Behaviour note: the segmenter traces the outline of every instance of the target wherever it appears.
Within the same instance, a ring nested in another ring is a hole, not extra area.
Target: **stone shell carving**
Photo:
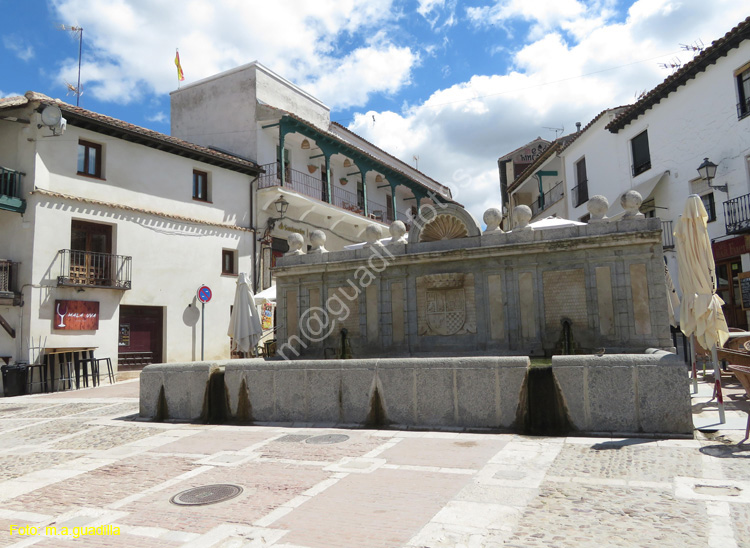
[[[444,273],[442,274],[438,274],[428,275],[424,277],[426,287],[430,289],[445,289],[460,288],[464,286],[464,273]]]
[[[409,233],[408,241],[412,244],[416,244],[421,242],[438,241],[444,238],[447,234],[444,232],[439,232],[439,237],[428,235],[428,239],[422,237],[422,233],[427,230],[433,221],[442,216],[453,218],[461,224],[466,228],[466,235],[456,237],[475,237],[480,236],[481,232],[479,225],[472,215],[462,207],[453,203],[441,203],[439,204],[426,204],[421,206],[417,215],[413,220]],[[437,224],[432,229],[438,229]],[[454,222],[449,223],[456,226]]]
[[[455,216],[447,214],[439,214],[430,222],[424,227],[420,235],[420,242],[428,242],[468,237],[468,229],[465,223]]]

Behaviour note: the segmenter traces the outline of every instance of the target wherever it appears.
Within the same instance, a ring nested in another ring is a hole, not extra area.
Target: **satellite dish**
[[[43,124],[51,128],[58,127],[62,119],[62,113],[60,108],[54,105],[45,106],[41,113],[41,120]]]

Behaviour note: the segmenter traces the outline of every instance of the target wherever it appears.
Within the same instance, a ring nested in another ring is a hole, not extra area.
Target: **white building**
[[[726,303],[724,310],[729,326],[747,328],[747,317],[741,302],[739,274],[750,270],[750,109],[750,21],[749,17],[632,105],[605,110],[554,152],[564,183],[564,206],[558,206],[558,215],[577,220],[587,220],[586,201],[592,195],[604,195],[610,202],[609,218],[623,213],[618,199],[625,192],[634,188],[643,196],[642,213],[663,219],[665,256],[676,283],[677,269],[672,232],[674,223],[682,213],[688,194],[700,194],[710,216],[709,229],[717,265],[719,293]],[[533,183],[537,172],[547,168],[550,158],[544,158],[532,165],[512,187],[511,195],[518,194],[517,203],[530,203],[539,198]],[[706,157],[718,168],[710,186],[696,171]],[[543,209],[536,214],[538,218],[551,214]]]
[[[252,224],[259,229],[259,262],[255,287],[261,289],[271,284],[270,269],[276,258],[287,250],[286,239],[291,232],[301,233],[308,242],[309,233],[316,228],[326,232],[328,250],[341,250],[344,246],[364,241],[364,229],[371,224],[380,226],[385,238],[388,234],[387,227],[395,219],[408,223],[421,204],[436,201],[452,201],[449,189],[387,153],[330,119],[330,109],[317,99],[256,61],[183,87],[171,93],[171,132],[173,136],[205,146],[215,147],[257,162],[265,170],[254,185],[255,195]],[[274,204],[282,195],[289,205],[284,218],[280,220]]]
[[[7,361],[28,362],[37,358],[40,348],[62,360],[82,357],[94,348],[96,357],[110,357],[115,365],[147,363],[185,360],[229,358],[230,346],[227,331],[238,271],[252,272],[254,235],[251,223],[251,185],[261,170],[255,163],[209,149],[29,92],[25,96],[0,99],[0,318],[0,355]],[[205,336],[201,335],[203,319],[196,293],[202,283],[210,287],[214,295],[205,308]]]

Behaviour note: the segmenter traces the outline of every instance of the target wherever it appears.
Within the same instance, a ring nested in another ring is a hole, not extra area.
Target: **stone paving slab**
[[[745,430],[721,430],[685,439],[594,437],[543,438],[508,434],[349,429],[286,425],[246,426],[140,422],[132,417],[138,408],[138,382],[127,382],[70,392],[17,397],[0,402],[0,547],[121,547],[240,548],[393,547],[428,548],[668,546],[750,547],[750,444],[737,444]],[[194,507],[175,506],[169,499],[185,489],[220,483],[236,484],[244,489],[240,496],[220,503]],[[116,527],[120,535],[49,536],[47,527]],[[38,535],[11,535],[11,526],[37,526]],[[712,413],[706,398],[693,406],[697,414]],[[745,403],[733,394],[732,414]]]

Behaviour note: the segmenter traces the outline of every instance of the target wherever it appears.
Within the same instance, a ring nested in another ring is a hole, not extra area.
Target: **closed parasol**
[[[247,274],[241,273],[238,278],[235,297],[228,331],[228,335],[233,338],[232,350],[247,353],[252,352],[254,353],[262,332],[260,320]]]
[[[682,293],[682,299],[680,313],[680,324],[682,332],[687,336],[693,336],[702,347],[711,350],[714,363],[714,375],[716,395],[719,403],[720,420],[724,423],[719,366],[715,348],[723,345],[728,338],[729,332],[722,308],[724,302],[716,293],[716,275],[710,240],[707,229],[708,216],[703,203],[699,196],[691,194],[688,198],[683,214],[678,221],[674,234],[679,268],[678,277]]]

